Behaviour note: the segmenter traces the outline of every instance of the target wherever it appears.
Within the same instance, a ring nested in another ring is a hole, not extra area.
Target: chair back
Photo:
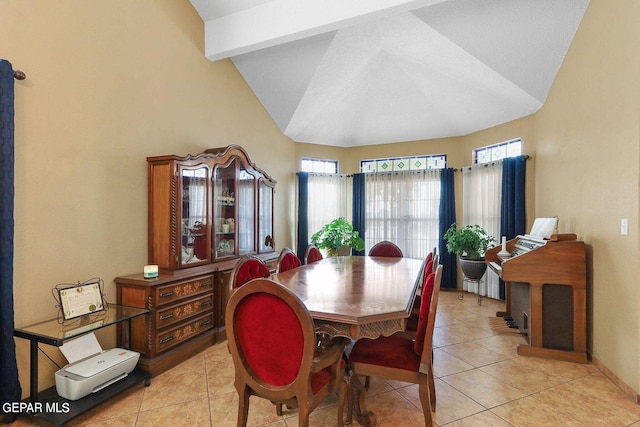
[[[321,252],[315,245],[311,244],[310,243],[307,247],[305,255],[305,264],[307,264],[315,262],[323,259],[323,256]]]
[[[311,370],[316,344],[316,339],[313,321],[308,311],[300,299],[285,287],[269,279],[254,279],[235,291],[229,300],[225,313],[228,343],[236,371],[236,383],[239,377],[258,396],[276,401],[280,401],[307,394],[306,390],[311,390]]]
[[[421,366],[431,366],[433,330],[434,331],[436,315],[442,275],[442,265],[438,265],[435,272],[427,275],[423,287],[420,313],[414,346],[414,351],[421,356]]]
[[[233,270],[232,270],[229,283],[231,293],[251,280],[258,278],[266,278],[270,277],[271,273],[265,263],[260,259],[252,255],[248,255],[240,258]]]
[[[298,267],[302,264],[300,260],[291,249],[287,248],[283,248],[278,259],[278,263],[277,270],[278,273],[290,270]]]
[[[388,241],[382,241],[377,243],[371,248],[369,252],[369,256],[392,257],[403,257],[403,254],[401,250],[397,245],[392,242]]]

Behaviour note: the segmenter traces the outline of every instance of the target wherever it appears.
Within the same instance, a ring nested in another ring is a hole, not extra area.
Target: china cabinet
[[[151,315],[135,322],[131,336],[132,349],[141,352],[140,366],[146,371],[156,375],[216,342],[225,339],[224,312],[229,295],[228,284],[230,273],[241,255],[256,254],[275,272],[278,254],[275,250],[273,234],[275,181],[264,171],[252,163],[244,149],[236,144],[226,147],[207,150],[201,154],[182,156],[170,155],[148,157],[148,263],[159,267],[160,275],[154,279],[145,279],[141,273],[116,278],[118,303],[151,310]]]

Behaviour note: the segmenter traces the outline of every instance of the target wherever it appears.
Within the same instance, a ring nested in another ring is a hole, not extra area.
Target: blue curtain
[[[14,322],[13,283],[14,201],[14,76],[11,64],[7,61],[0,59],[0,377],[1,381],[0,394],[3,411],[5,402],[20,402],[22,392],[18,376],[15,344],[13,336]]]
[[[363,173],[357,173],[353,175],[352,218],[352,223],[355,230],[359,232],[360,236],[364,239],[365,233],[365,177]],[[365,251],[354,251],[353,255],[364,255]]]
[[[443,236],[451,225],[456,221],[454,174],[454,169],[448,168],[441,171],[441,190],[439,212],[439,261],[443,266],[441,285],[442,288],[457,289],[457,260],[456,255],[448,252]]]
[[[526,233],[525,191],[526,171],[526,162],[527,156],[516,156],[518,157],[506,158],[503,161],[502,190],[501,201],[501,215],[500,234],[509,240]],[[504,283],[501,279],[499,287],[500,298],[505,300],[505,294]]]
[[[297,242],[297,257],[303,262],[304,262],[306,250],[309,243],[308,240],[308,182],[309,176],[308,172],[298,172],[298,219]]]

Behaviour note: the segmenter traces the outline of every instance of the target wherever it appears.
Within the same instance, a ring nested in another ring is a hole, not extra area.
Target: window
[[[389,172],[443,169],[446,167],[446,155],[442,154],[440,155],[428,155],[379,159],[374,159],[362,160],[360,163],[360,171],[364,173],[373,172]]]
[[[492,162],[493,161],[516,156],[521,155],[522,143],[521,138],[517,138],[512,140],[476,149],[473,152],[475,164]]]
[[[318,231],[322,226],[339,217],[346,217],[347,211],[347,178],[345,175],[333,174],[318,174],[310,173],[308,183],[308,232],[307,241],[310,242],[311,236]]]
[[[435,247],[439,245],[439,215],[440,193],[440,170],[424,170],[426,171],[391,173],[370,173],[365,175],[365,250],[367,251],[376,243],[382,240],[392,241],[402,249],[404,256],[415,258],[423,258]]]
[[[305,172],[322,173],[334,174],[338,173],[338,162],[333,160],[323,160],[307,158],[301,158],[301,171]]]

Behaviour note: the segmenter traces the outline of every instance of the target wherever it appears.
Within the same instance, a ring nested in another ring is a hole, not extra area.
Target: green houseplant
[[[341,217],[336,219],[325,225],[311,237],[311,243],[315,245],[320,249],[326,249],[329,256],[334,256],[338,254],[338,249],[346,246],[358,251],[364,250],[364,240],[359,236],[359,232],[353,229],[353,225]]]
[[[447,242],[447,249],[450,253],[454,253],[459,256],[461,269],[467,278],[474,280],[480,280],[486,270],[486,265],[484,262],[484,257],[487,250],[492,247],[495,242],[493,237],[488,235],[484,229],[478,225],[468,225],[458,228],[458,223],[453,223],[442,238]]]

